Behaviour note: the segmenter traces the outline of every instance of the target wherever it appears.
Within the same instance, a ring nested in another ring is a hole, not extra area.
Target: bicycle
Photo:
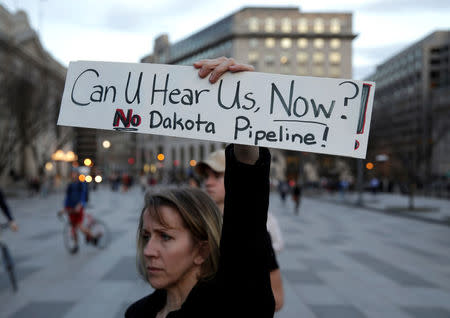
[[[100,249],[104,249],[108,245],[110,237],[110,233],[109,229],[105,223],[101,220],[92,216],[91,214],[85,212],[83,222],[88,230],[92,233],[92,237],[85,237],[86,244],[91,244],[96,247]],[[79,242],[78,237],[78,230],[70,221],[68,214],[73,212],[64,213],[64,211],[60,211],[56,214],[60,220],[65,223],[63,230],[63,236],[64,244],[69,253],[74,254],[77,252],[79,244],[76,242]]]
[[[3,262],[5,269],[6,273],[7,272],[12,285],[13,291],[16,292],[18,291],[18,286],[16,277],[15,272],[15,265],[11,254],[6,244],[1,239],[1,235],[0,238],[0,246],[2,257]],[[6,223],[4,224],[0,224],[0,231],[1,233],[1,229],[8,228],[10,224]]]

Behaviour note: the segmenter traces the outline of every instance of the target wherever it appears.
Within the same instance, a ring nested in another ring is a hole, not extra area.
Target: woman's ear
[[[197,254],[194,259],[194,263],[197,265],[202,265],[204,261],[208,258],[210,253],[208,241],[202,241],[198,243],[197,248]]]

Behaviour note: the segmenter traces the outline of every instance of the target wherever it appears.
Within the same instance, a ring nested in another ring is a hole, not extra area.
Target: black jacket
[[[167,318],[193,317],[198,318],[233,317],[250,317],[265,318],[273,317],[275,305],[270,283],[268,263],[273,252],[266,228],[268,206],[269,202],[269,186],[270,152],[265,148],[260,148],[260,156],[255,165],[247,165],[237,161],[234,156],[232,144],[226,150],[225,191],[226,189],[223,225],[220,247],[220,260],[219,267],[216,277],[210,282],[198,282],[191,291],[180,309],[168,314]],[[131,305],[126,311],[125,318],[143,317],[153,318],[164,307],[167,293],[163,290],[157,290]]]

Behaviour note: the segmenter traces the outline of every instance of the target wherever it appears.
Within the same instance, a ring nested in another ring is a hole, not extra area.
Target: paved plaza
[[[288,199],[284,204],[274,192],[271,197],[270,210],[279,220],[286,246],[278,257],[282,272],[285,291],[285,306],[275,317],[280,318],[372,318],[387,317],[391,318],[450,317],[450,228],[444,219],[434,222],[408,217],[395,217],[373,207],[357,208],[336,196],[324,195],[303,199],[298,217],[293,212],[293,203]],[[88,211],[109,224],[113,237],[111,244],[104,251],[82,244],[78,255],[69,255],[63,246],[62,231],[63,224],[57,219],[56,213],[63,203],[63,193],[52,194],[45,198],[8,197],[8,202],[20,228],[19,232],[3,231],[2,238],[10,247],[16,262],[19,281],[19,292],[13,293],[4,271],[0,269],[0,318],[59,317],[67,318],[90,317],[123,317],[124,310],[130,303],[151,292],[151,287],[138,278],[135,267],[135,239],[138,215],[142,206],[142,192],[136,187],[126,193],[112,192],[106,187],[91,193]],[[429,200],[426,205],[437,207],[436,212],[425,212],[441,217],[445,210],[450,211],[449,200]],[[386,200],[378,197],[380,204]],[[374,199],[367,195],[370,202]]]

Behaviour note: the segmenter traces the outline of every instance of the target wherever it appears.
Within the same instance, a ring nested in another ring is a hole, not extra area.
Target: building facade
[[[368,78],[376,82],[377,86],[372,118],[368,158],[376,159],[380,154],[388,160],[380,164],[379,174],[386,176],[394,176],[409,182],[430,184],[437,179],[450,176],[450,48],[450,30],[434,32],[405,49],[378,66],[375,73]]]
[[[35,31],[30,27],[26,13],[22,11],[11,13],[0,4],[0,184],[6,184],[19,178],[27,180],[41,176],[46,173],[64,173],[62,165],[58,171],[56,163],[51,164],[51,156],[58,148],[65,151],[72,150],[72,128],[56,126],[60,103],[63,91],[66,69],[58,62],[43,48]]]
[[[344,78],[352,78],[352,40],[357,36],[352,33],[352,13],[313,13],[301,12],[298,7],[244,7],[236,12],[176,43],[171,44],[167,35],[160,35],[154,42],[154,52],[141,60],[142,62],[190,65],[200,59],[223,56],[232,57],[241,62],[254,65],[256,71],[282,74]],[[145,146],[138,141],[138,148],[145,152],[145,148],[174,147],[174,161],[181,157],[182,152],[187,153],[190,147],[194,147],[195,159],[202,159],[202,148],[207,149],[222,146],[210,142],[162,137],[156,141]],[[274,160],[272,176],[282,180],[288,168],[284,152],[274,149],[273,154]],[[299,165],[299,158],[295,155],[289,161],[296,170]],[[298,170],[292,177],[297,178]],[[312,172],[308,175],[318,175]],[[172,153],[171,149],[165,153]]]

